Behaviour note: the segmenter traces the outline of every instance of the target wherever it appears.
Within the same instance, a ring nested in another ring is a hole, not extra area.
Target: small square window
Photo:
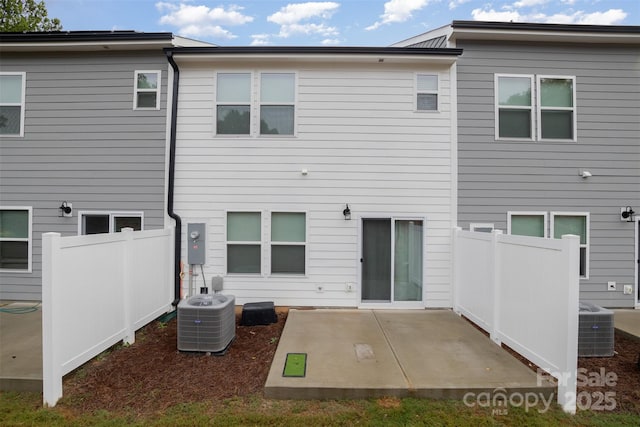
[[[154,109],[156,110],[160,108],[161,71],[135,71],[134,109]]]

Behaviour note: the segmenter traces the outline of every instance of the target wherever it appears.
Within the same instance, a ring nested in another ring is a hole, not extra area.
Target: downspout
[[[179,69],[173,58],[173,52],[169,50],[165,50],[168,61],[173,70],[173,87],[171,113],[170,134],[169,161],[167,212],[168,216],[175,220],[174,264],[174,297],[173,306],[177,306],[180,301],[181,273],[181,231],[182,221],[180,217],[174,210],[174,194],[176,143],[176,136],[178,97],[179,73]]]

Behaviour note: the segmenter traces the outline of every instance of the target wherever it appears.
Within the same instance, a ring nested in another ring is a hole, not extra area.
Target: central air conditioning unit
[[[590,303],[580,301],[579,306],[578,354],[579,357],[610,357],[614,355],[614,319],[612,311]]]
[[[177,346],[180,351],[208,352],[213,353],[224,353],[235,337],[236,322],[235,317],[235,299],[234,295],[210,294],[200,294],[180,301],[177,310],[178,329],[177,334]]]

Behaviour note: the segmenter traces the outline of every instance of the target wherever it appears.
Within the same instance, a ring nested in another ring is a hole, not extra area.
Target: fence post
[[[42,238],[42,324],[43,364],[43,405],[53,407],[62,396],[62,363],[55,345],[58,326],[53,321],[59,317],[58,311],[62,306],[58,300],[57,288],[64,284],[60,283],[59,273],[61,257],[61,235],[57,233],[43,233]]]
[[[125,248],[122,255],[123,256],[124,276],[123,284],[124,311],[125,335],[123,341],[125,344],[132,345],[135,341],[135,335],[134,320],[135,316],[133,312],[134,306],[133,297],[134,299],[134,293],[132,280],[133,274],[133,265],[132,258],[134,255],[133,247],[134,243],[133,238],[133,228],[123,228],[121,231],[125,238]]]
[[[460,276],[459,271],[461,261],[459,254],[459,232],[463,229],[460,227],[453,227],[452,250],[452,267],[451,271],[452,279],[453,309],[456,314],[461,315],[461,312],[459,306],[459,285],[458,281]]]
[[[557,400],[558,404],[562,406],[564,411],[568,413],[575,414],[576,410],[577,388],[577,364],[578,342],[579,308],[579,270],[578,268],[580,260],[580,237],[575,235],[563,235],[562,239],[564,243],[563,252],[566,252],[567,280],[567,290],[566,323],[567,327],[566,346],[566,352],[564,365],[560,371],[566,374],[564,379],[558,379],[558,396]]]
[[[501,294],[502,282],[501,278],[502,262],[499,252],[499,239],[502,234],[502,230],[493,230],[491,234],[492,240],[491,239],[492,272],[491,282],[492,284],[492,324],[490,328],[490,337],[493,342],[498,345],[501,346],[500,332]]]

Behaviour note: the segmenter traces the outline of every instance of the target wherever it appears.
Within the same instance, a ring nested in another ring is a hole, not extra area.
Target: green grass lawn
[[[480,426],[638,426],[639,419],[637,414],[583,411],[573,416],[564,413],[556,406],[541,414],[538,409],[508,408],[504,414],[492,413],[491,408],[467,407],[463,402],[405,398],[401,399],[389,398],[365,400],[333,401],[286,401],[268,400],[258,396],[230,399],[220,402],[201,402],[176,405],[160,413],[142,414],[136,413],[134,409],[116,412],[100,411],[81,413],[73,407],[73,402],[66,403],[64,399],[54,408],[41,407],[42,397],[41,393],[25,393],[1,392],[0,397],[0,425],[5,426],[168,426],[247,425],[272,426],[357,425],[385,426],[389,425]]]

